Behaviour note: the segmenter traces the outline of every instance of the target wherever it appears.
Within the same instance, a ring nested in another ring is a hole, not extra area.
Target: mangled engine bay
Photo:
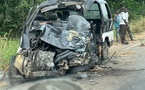
[[[90,29],[90,23],[83,17],[79,15],[70,15],[67,20],[61,20],[57,21],[57,13],[53,13],[49,15],[49,18],[51,18],[51,22],[43,24],[38,24],[40,22],[34,20],[32,26],[26,31],[22,33],[21,42],[21,50],[18,51],[14,65],[20,72],[21,74],[27,76],[25,77],[30,77],[47,76],[59,74],[64,74],[68,72],[83,71],[93,68],[95,64],[96,64],[98,59],[96,55],[95,44],[93,40],[93,35]],[[80,67],[84,67],[81,71]],[[37,23],[38,25],[34,25],[34,23],[36,24]]]

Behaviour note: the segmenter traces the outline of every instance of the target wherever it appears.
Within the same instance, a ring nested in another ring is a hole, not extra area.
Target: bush
[[[143,17],[141,17],[135,20],[131,20],[130,27],[130,28],[133,34],[134,33],[139,33],[145,30],[145,18]]]
[[[11,38],[9,39],[5,37],[2,38],[1,36],[0,41],[0,63],[1,61],[0,66],[0,70],[8,71],[6,70],[8,70],[9,62],[12,56],[12,55],[16,54],[17,49],[19,45],[18,42],[19,44],[19,40],[15,38]]]

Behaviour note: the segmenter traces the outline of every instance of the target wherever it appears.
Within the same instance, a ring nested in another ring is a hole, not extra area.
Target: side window
[[[97,3],[95,3],[91,5],[89,9],[89,10],[84,13],[84,17],[87,19],[100,19],[100,14],[99,7]]]
[[[104,19],[110,19],[111,17],[109,10],[109,8],[107,4],[101,4],[102,12]]]
[[[105,4],[107,11],[109,20],[110,19],[112,18],[111,15],[109,8],[107,4]]]

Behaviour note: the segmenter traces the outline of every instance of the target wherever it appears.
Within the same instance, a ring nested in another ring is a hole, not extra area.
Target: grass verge
[[[4,38],[0,38],[0,70],[7,71],[8,70],[9,62],[13,54],[14,55],[15,55],[18,47],[19,46],[18,42],[19,44],[19,40],[14,38],[8,38],[10,39]]]
[[[130,28],[132,32],[132,33],[136,34],[137,33],[143,32],[145,29],[145,18],[144,17],[140,17],[140,18],[136,20],[132,20],[130,24]]]

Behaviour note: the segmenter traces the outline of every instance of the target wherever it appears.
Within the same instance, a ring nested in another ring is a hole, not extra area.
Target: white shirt
[[[129,16],[128,12],[126,12],[126,22],[128,22],[128,18]]]
[[[119,15],[120,21],[120,25],[126,25],[124,21],[125,20],[127,20],[127,16],[125,12],[121,12]]]

